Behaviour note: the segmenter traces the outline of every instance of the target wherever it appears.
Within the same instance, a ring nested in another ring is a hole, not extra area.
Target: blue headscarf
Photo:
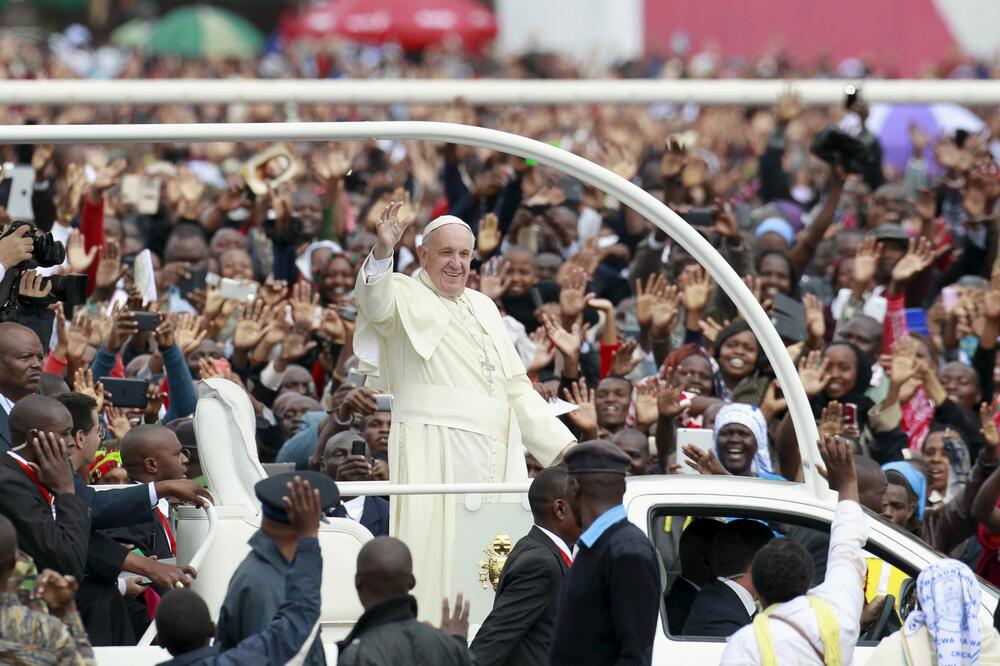
[[[942,559],[921,572],[918,576],[916,594],[920,608],[910,613],[905,622],[904,636],[911,635],[922,627],[926,627],[936,654],[938,666],[959,666],[978,663],[981,647],[981,635],[979,617],[981,594],[979,584],[968,566],[954,559]]]
[[[927,484],[925,476],[910,463],[903,461],[885,463],[882,467],[883,471],[895,471],[902,475],[909,485],[911,490],[917,497],[917,502],[916,513],[918,520],[923,520],[927,494]]]

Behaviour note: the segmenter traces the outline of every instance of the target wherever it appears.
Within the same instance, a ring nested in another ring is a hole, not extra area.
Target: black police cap
[[[570,475],[593,473],[625,475],[630,462],[629,456],[616,446],[603,440],[594,440],[571,447],[564,457],[564,462]]]
[[[255,493],[262,505],[262,511],[265,516],[275,521],[288,524],[289,521],[282,498],[289,495],[287,484],[292,482],[297,475],[304,481],[308,481],[312,490],[319,490],[321,510],[325,511],[339,503],[340,493],[334,481],[324,474],[314,471],[299,471],[275,475],[258,482],[254,487]]]

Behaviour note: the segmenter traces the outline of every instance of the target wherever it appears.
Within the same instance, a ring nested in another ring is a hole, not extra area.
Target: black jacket
[[[88,506],[81,498],[73,494],[59,495],[55,497],[56,516],[54,520],[51,508],[40,491],[12,457],[4,452],[0,454],[0,512],[12,522],[16,530],[20,549],[33,558],[39,571],[49,568],[65,575],[72,575],[82,581],[87,560],[91,526]]]
[[[373,536],[387,536],[389,532],[389,502],[385,498],[374,496],[366,496],[364,506],[359,523],[371,532]],[[341,504],[329,511],[329,516],[341,518],[348,518],[346,508]]]
[[[481,626],[470,648],[472,656],[477,666],[544,666],[548,664],[548,654],[562,582],[569,568],[555,543],[537,527],[532,527],[528,534],[516,543],[502,570],[492,610]]]
[[[698,592],[698,588],[685,578],[678,576],[675,580],[670,590],[665,596],[665,605],[670,633],[676,636],[681,635],[684,626],[688,617],[689,612]]]
[[[448,635],[440,630],[416,621],[417,606],[415,597],[407,595],[386,600],[367,609],[359,619],[349,635],[338,644],[339,649],[338,666],[367,666],[376,664],[383,666],[470,666],[470,660],[464,638]]]
[[[751,619],[737,593],[719,579],[701,588],[696,596],[683,629],[683,636],[694,636],[728,637],[744,626],[750,623]]]
[[[621,520],[607,528],[590,548],[578,542],[579,551],[564,581],[561,592],[550,650],[550,665],[555,666],[622,666],[635,664],[650,665],[652,656],[652,649],[661,597],[659,566],[655,549],[643,532],[626,520]]]

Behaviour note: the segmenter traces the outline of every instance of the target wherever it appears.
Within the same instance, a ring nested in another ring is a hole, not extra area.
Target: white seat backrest
[[[357,557],[362,546],[372,538],[371,533],[357,522],[344,518],[328,518],[329,523],[320,524],[319,539],[323,557],[323,577],[321,619],[324,629],[324,640],[339,640],[346,636],[363,611],[353,583]],[[217,507],[216,537],[193,583],[193,588],[206,602],[214,619],[218,617],[232,574],[250,551],[248,542],[259,526],[259,520],[236,507]],[[208,525],[204,513],[192,507],[180,507],[178,511],[177,537],[178,543],[178,561],[187,563],[207,533]]]
[[[239,506],[249,515],[259,515],[259,504],[254,492],[254,485],[267,476],[259,461],[255,436],[256,420],[252,405],[244,389],[226,379],[212,378],[198,382],[198,400],[194,418],[194,428],[202,470],[217,506]]]

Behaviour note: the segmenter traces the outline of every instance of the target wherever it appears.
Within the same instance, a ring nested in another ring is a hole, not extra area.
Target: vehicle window
[[[816,565],[812,585],[823,582],[829,544],[830,522],[825,519],[752,509],[728,508],[721,512],[719,507],[661,507],[652,507],[649,513],[649,533],[660,557],[663,568],[661,618],[665,632],[672,640],[721,641],[749,622],[755,610],[749,593],[736,589],[738,574],[765,542],[777,536],[796,539],[810,552]],[[888,629],[898,630],[900,613],[898,598],[907,581],[917,574],[906,563],[879,548],[870,539],[865,551],[869,554],[869,572],[866,584],[866,602],[878,595],[893,594],[895,611],[888,620]],[[875,640],[863,633],[859,644],[874,644]],[[730,523],[723,536],[722,527]]]

